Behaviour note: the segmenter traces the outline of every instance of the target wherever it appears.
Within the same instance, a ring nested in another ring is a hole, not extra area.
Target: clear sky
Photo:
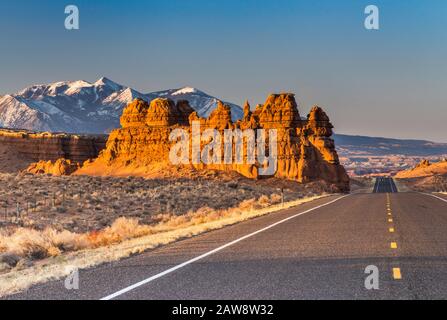
[[[424,138],[447,143],[447,0],[250,0],[123,0],[0,0],[0,94],[13,93],[31,84],[80,79],[92,81],[104,76],[145,93],[170,88],[193,86],[218,97],[241,105],[246,98],[254,104],[263,102],[269,93],[280,91],[295,92],[304,116],[313,104],[318,104],[326,109],[339,133],[408,138]],[[64,27],[64,7],[73,3],[80,8],[80,31],[67,31]],[[380,8],[380,31],[369,31],[364,28],[364,9],[370,3]]]

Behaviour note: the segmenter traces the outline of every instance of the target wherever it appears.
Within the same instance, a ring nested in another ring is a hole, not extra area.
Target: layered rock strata
[[[38,133],[21,130],[16,130],[0,129],[0,145],[8,154],[13,155],[20,162],[29,164],[43,160],[48,161],[55,161],[61,158],[81,163],[87,160],[96,158],[101,150],[105,148],[107,137],[106,135],[77,135],[50,133]],[[14,159],[9,159],[9,161],[14,161]]]
[[[258,105],[255,110],[251,110],[249,103],[245,105],[243,119],[234,123],[231,119],[231,109],[221,102],[208,118],[200,118],[189,105],[187,101],[174,102],[170,100],[159,98],[149,103],[137,99],[127,106],[121,118],[122,128],[115,130],[110,134],[106,148],[94,162],[77,172],[81,174],[110,174],[121,175],[132,174],[149,176],[158,170],[167,171],[177,169],[170,158],[170,151],[179,142],[169,138],[175,129],[182,129],[187,132],[189,141],[187,162],[183,166],[201,170],[209,169],[227,171],[235,171],[249,178],[261,178],[258,173],[266,165],[258,161],[248,164],[247,141],[243,139],[244,147],[243,162],[232,161],[228,164],[223,164],[224,148],[213,150],[213,155],[222,162],[209,164],[194,161],[194,141],[198,133],[194,131],[200,123],[200,151],[202,152],[211,139],[202,139],[207,129],[216,129],[222,142],[225,138],[225,130],[246,132],[247,129],[253,129],[258,139],[258,129],[266,129],[266,156],[272,155],[269,146],[270,130],[276,130],[277,140],[276,169],[270,176],[291,180],[303,183],[322,180],[336,186],[342,191],[349,191],[349,178],[339,160],[332,137],[332,126],[326,113],[318,105],[312,108],[306,120],[302,120],[293,93],[271,94],[263,105]],[[232,152],[232,160],[235,160],[235,152]]]

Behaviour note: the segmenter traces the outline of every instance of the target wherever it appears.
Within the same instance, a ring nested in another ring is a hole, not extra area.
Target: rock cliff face
[[[14,130],[0,129],[0,149],[4,151],[3,155],[0,155],[0,169],[4,172],[12,172],[26,169],[31,163],[43,160],[48,161],[55,161],[62,158],[75,162],[81,163],[87,160],[96,158],[101,150],[105,148],[107,136],[89,136],[49,133],[37,133],[21,130]],[[18,167],[15,166],[16,162],[20,164]]]
[[[184,129],[188,134],[188,151],[187,164],[183,162],[182,166],[202,170],[236,171],[249,178],[260,178],[259,169],[265,168],[266,164],[258,161],[248,163],[247,140],[243,140],[243,161],[236,161],[235,148],[233,144],[232,161],[224,163],[224,147],[212,151],[210,155],[222,161],[212,163],[194,162],[194,140],[198,133],[194,131],[200,123],[200,151],[203,153],[207,145],[219,137],[208,139],[203,137],[207,129],[216,129],[222,143],[225,139],[225,129],[245,133],[247,129],[253,129],[257,139],[262,135],[257,129],[265,129],[266,155],[272,157],[277,164],[276,169],[270,176],[297,181],[302,183],[323,180],[338,187],[342,191],[349,191],[349,179],[344,168],[340,165],[334,142],[331,138],[333,127],[324,111],[316,106],[312,108],[307,120],[302,120],[293,94],[271,94],[263,105],[259,105],[252,111],[248,102],[244,105],[244,118],[233,123],[230,107],[220,102],[208,118],[200,118],[189,105],[187,101],[174,102],[167,99],[155,99],[149,104],[141,100],[135,100],[125,109],[121,118],[122,128],[113,131],[109,137],[106,148],[97,160],[78,171],[79,174],[114,174],[118,175],[133,174],[148,176],[158,171],[177,171],[179,166],[173,165],[169,157],[171,151],[176,142],[169,139],[175,129]],[[277,155],[271,150],[269,141],[273,139],[269,130],[276,130],[277,142]],[[256,148],[256,159],[259,154]]]

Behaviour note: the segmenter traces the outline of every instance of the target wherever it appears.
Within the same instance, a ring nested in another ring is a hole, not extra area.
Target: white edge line
[[[440,200],[444,202],[447,202],[447,200],[438,196],[437,196],[433,194],[426,193],[420,192],[420,194],[426,195],[432,197],[433,197]]]
[[[224,245],[206,253],[169,269],[123,289],[117,292],[107,296],[99,300],[106,301],[111,300],[115,298],[153,281],[171,273],[195,262],[205,258],[216,253],[225,249],[237,243],[247,239],[272,228],[290,220],[305,214],[327,206],[347,197],[351,195],[350,194],[342,196],[332,201],[297,214],[284,219],[277,222],[264,228],[242,237]]]
[[[391,189],[391,193],[396,193],[398,192],[396,186],[395,188],[394,179],[391,177],[389,177],[389,180]]]

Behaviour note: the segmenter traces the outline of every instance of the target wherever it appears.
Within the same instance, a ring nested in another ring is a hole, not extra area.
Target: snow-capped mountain
[[[217,105],[217,99],[197,89],[188,87],[157,92],[147,94],[143,94],[131,88],[120,85],[106,78],[102,78],[94,83],[83,81],[72,81],[60,82],[44,85],[34,85],[12,95],[0,96],[0,127],[38,131],[81,133],[106,133],[119,126],[119,119],[125,106],[136,98],[150,101],[158,97],[170,98],[174,100],[188,100],[193,108],[197,111],[200,116],[208,116]],[[244,113],[239,106],[228,103],[232,109],[232,113],[234,120],[241,118]]]

